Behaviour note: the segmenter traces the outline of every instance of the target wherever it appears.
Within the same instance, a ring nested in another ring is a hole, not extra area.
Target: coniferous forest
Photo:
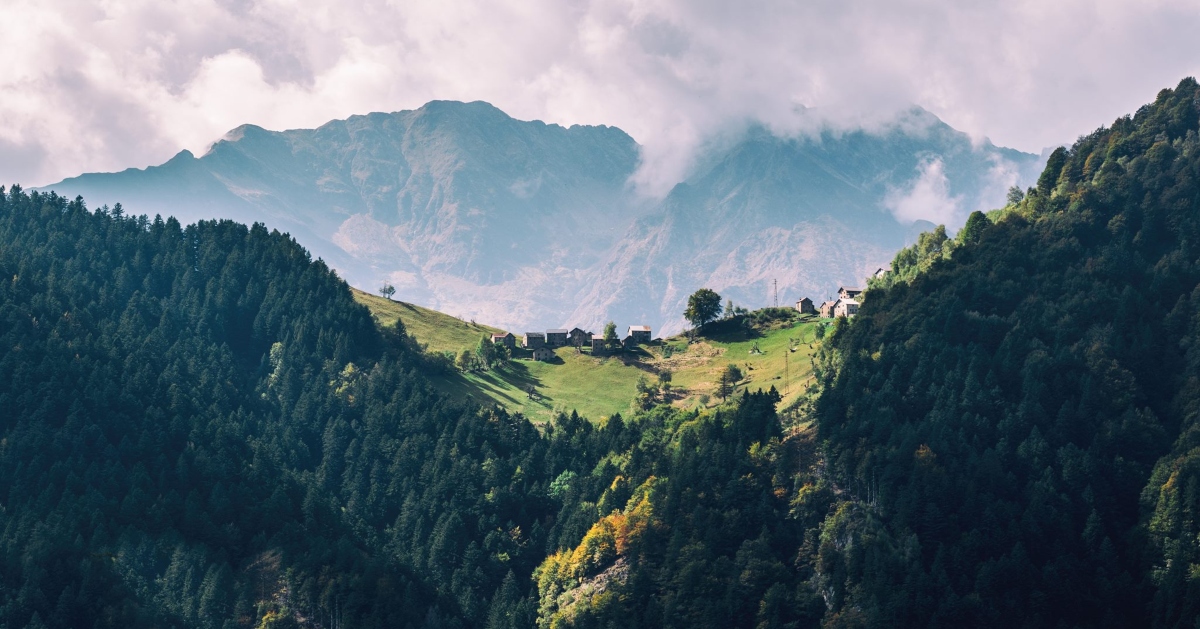
[[[428,382],[429,360],[401,325],[381,330],[340,279],[287,235],[226,221],[181,225],[13,186],[0,194],[0,627],[1195,627],[1200,612],[1200,86],[1189,78],[1137,112],[1054,153],[1037,185],[996,213],[974,215],[954,238],[937,231],[897,255],[892,274],[871,286],[854,321],[839,320],[820,348],[817,384],[804,404],[781,414],[775,390],[743,393],[715,410],[695,411],[662,406],[597,422],[566,413],[545,425],[440,393]]]
[[[746,394],[738,404],[709,416],[661,409],[628,422],[615,415],[601,427],[576,416],[563,416],[540,432],[526,420],[438,395],[422,376],[424,358],[403,329],[379,330],[342,281],[285,235],[229,222],[204,222],[184,228],[172,219],[125,216],[120,208],[89,211],[82,202],[12,187],[0,203],[0,409],[0,626],[311,627],[524,627],[590,609],[557,596],[620,562],[624,606],[649,626],[667,624],[751,625],[759,614],[789,618],[796,598],[795,540],[787,525],[789,480],[773,392]],[[610,530],[628,506],[630,530]]]

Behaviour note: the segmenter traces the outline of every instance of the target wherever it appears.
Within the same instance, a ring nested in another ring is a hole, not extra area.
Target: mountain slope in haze
[[[980,202],[1000,205],[1005,188],[1038,162],[1035,156],[971,142],[924,111],[913,111],[878,132],[825,133],[814,139],[781,138],[756,126],[733,144],[701,155],[696,173],[659,202],[634,196],[627,182],[639,164],[639,146],[615,127],[562,126],[514,120],[489,104],[434,101],[417,110],[356,116],[311,129],[273,132],[251,125],[236,128],[198,159],[185,151],[160,167],[106,174],[88,174],[45,187],[70,197],[80,193],[95,203],[122,203],[133,213],[176,215],[185,220],[218,217],[260,222],[290,232],[354,284],[371,291],[386,279],[399,289],[398,295],[466,319],[485,320],[512,330],[581,325],[596,327],[609,319],[650,325],[667,333],[680,329],[680,298],[706,282],[750,306],[767,305],[766,282],[778,279],[781,301],[824,295],[839,283],[857,283],[903,244],[912,216],[898,222],[884,207],[933,167],[955,202],[972,209]]]
[[[1190,77],[1146,106],[1054,153],[1031,196],[989,219],[975,214],[953,244],[930,238],[896,258],[907,277],[869,290],[855,321],[838,327],[817,365],[825,389],[815,407],[820,436],[827,445],[829,480],[844,498],[820,528],[813,578],[842,627],[1195,627],[1200,618],[1200,255],[1200,86]]]
[[[634,224],[602,266],[574,318],[587,321],[587,312],[617,311],[631,318],[658,322],[658,326],[679,330],[687,297],[695,287],[706,286],[741,304],[772,303],[777,286],[781,306],[808,295],[819,303],[843,285],[858,285],[909,240],[913,232],[886,208],[903,198],[915,177],[945,188],[943,200],[963,209],[986,209],[1001,204],[1007,182],[1033,181],[1039,161],[1037,157],[985,143],[979,146],[924,110],[914,109],[886,128],[875,132],[823,133],[819,137],[782,138],[755,127],[729,149],[709,155],[706,163],[687,181],[676,186],[660,206]]]
[[[198,159],[185,151],[161,166],[110,174],[88,174],[46,187],[70,196],[80,194],[96,203],[123,203],[131,212],[174,215],[185,221],[218,217],[261,222],[290,232],[337,268],[351,282],[370,289],[386,278],[394,283],[406,299],[436,305],[455,314],[489,313],[494,301],[507,316],[491,319],[514,324],[526,319],[551,317],[528,305],[531,291],[548,304],[569,301],[561,287],[575,287],[574,269],[588,266],[612,243],[637,205],[624,188],[639,159],[637,145],[622,131],[609,127],[562,126],[514,120],[489,104],[434,101],[417,110],[359,116],[333,121],[316,129],[273,132],[248,124],[232,131]]]

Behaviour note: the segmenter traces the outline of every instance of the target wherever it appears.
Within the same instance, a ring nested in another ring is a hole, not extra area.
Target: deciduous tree
[[[689,296],[687,308],[683,314],[696,330],[701,328],[707,323],[714,320],[720,316],[722,309],[720,295],[708,288],[701,288]]]

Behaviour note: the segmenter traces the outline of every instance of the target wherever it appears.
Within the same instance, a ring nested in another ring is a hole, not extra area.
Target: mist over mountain
[[[1031,181],[1041,161],[1035,156],[986,144],[979,146],[924,110],[914,109],[880,132],[823,133],[818,137],[781,138],[760,127],[752,127],[739,142],[712,156],[689,180],[678,185],[657,208],[634,223],[597,273],[597,278],[573,318],[590,322],[588,314],[613,310],[628,317],[655,321],[669,329],[681,329],[686,298],[696,287],[707,286],[740,304],[756,307],[773,303],[776,292],[782,305],[806,295],[818,300],[832,295],[840,284],[858,284],[930,223],[915,216],[904,216],[904,204],[917,203],[930,210],[926,216],[954,224],[962,213],[1001,205],[1008,184]]]
[[[1000,205],[1008,185],[1031,183],[1040,162],[1037,156],[974,142],[925,111],[914,108],[880,131],[826,131],[816,136],[782,137],[758,125],[700,156],[691,175],[661,200],[640,198],[627,183],[639,166],[640,145],[617,127],[563,126],[516,120],[487,103],[434,101],[416,110],[355,116],[313,129],[272,132],[250,124],[234,129],[199,158],[185,151],[158,167],[83,175],[45,187],[67,196],[83,195],[92,203],[122,204],[129,212],[178,216],[184,222],[216,217],[262,223],[289,232],[353,284],[371,291],[386,279],[398,288],[397,297],[518,331],[563,325],[598,326],[610,319],[672,331],[682,328],[682,302],[697,286],[708,285],[742,305],[771,304],[776,281],[780,302],[827,296],[839,283],[858,283],[910,239],[914,219],[961,220],[970,210]]]

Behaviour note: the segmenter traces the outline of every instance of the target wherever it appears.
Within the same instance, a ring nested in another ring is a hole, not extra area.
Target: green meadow
[[[554,360],[542,362],[519,358],[489,370],[433,376],[434,384],[448,392],[503,406],[539,422],[549,420],[556,412],[575,412],[596,422],[615,413],[628,413],[636,393],[639,377],[656,386],[661,372],[671,372],[670,391],[666,399],[676,406],[691,408],[720,404],[715,384],[728,364],[736,364],[745,377],[737,383],[737,391],[775,388],[784,396],[783,407],[798,399],[812,379],[811,358],[816,346],[815,327],[830,321],[784,313],[783,318],[747,325],[740,319],[715,322],[691,342],[682,334],[631,351],[598,358],[569,346],[556,349]],[[431,351],[460,351],[474,348],[482,335],[501,331],[495,328],[465,321],[421,306],[389,300],[354,289],[354,298],[367,306],[381,325],[390,325],[399,317],[410,334]]]

